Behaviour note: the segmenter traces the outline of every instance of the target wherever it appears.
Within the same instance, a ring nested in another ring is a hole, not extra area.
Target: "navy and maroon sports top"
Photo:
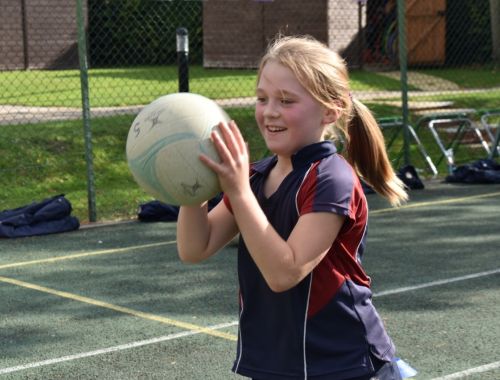
[[[365,243],[368,213],[367,204],[361,184],[355,172],[342,156],[337,153],[333,143],[325,141],[304,147],[292,157],[293,170],[283,181],[275,193],[267,199],[264,194],[264,183],[270,171],[276,162],[276,157],[269,157],[252,165],[250,182],[252,189],[269,221],[281,237],[286,241],[301,215],[312,212],[334,212],[347,218],[331,248],[322,261],[298,285],[284,292],[276,293],[270,289],[250,255],[242,238],[239,243],[238,268],[240,292],[240,314],[237,356],[233,368],[234,372],[249,377],[268,380],[317,379],[346,379],[371,373],[374,369],[371,357],[390,362],[394,354],[394,345],[385,330],[382,322],[371,301],[370,279],[361,266],[360,259]],[[225,203],[231,211],[229,199],[224,197]]]

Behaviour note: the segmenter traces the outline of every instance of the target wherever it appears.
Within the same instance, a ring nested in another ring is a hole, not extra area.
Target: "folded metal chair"
[[[439,165],[443,158],[446,158],[449,170],[451,172],[455,165],[454,158],[454,154],[459,146],[461,145],[467,132],[469,132],[476,137],[479,143],[489,156],[490,150],[488,143],[484,139],[480,130],[469,118],[454,118],[452,119],[434,119],[429,121],[427,125],[442,154],[438,159],[436,165]],[[443,130],[452,136],[447,144],[444,143],[438,131],[443,131]]]
[[[384,131],[391,131],[386,142],[386,147],[388,151],[395,141],[399,134],[403,131],[404,125],[402,118],[396,117],[391,117],[387,118],[382,118],[378,120],[380,128]],[[407,125],[410,136],[417,145],[419,151],[427,164],[433,175],[437,175],[438,172],[437,169],[412,125],[410,124]],[[395,161],[396,165],[399,165],[399,162],[403,155],[403,150],[401,150],[398,155]]]
[[[500,155],[500,111],[488,111],[481,116],[481,124],[483,128],[491,143],[490,148],[490,159]],[[496,127],[496,133],[494,130]]]

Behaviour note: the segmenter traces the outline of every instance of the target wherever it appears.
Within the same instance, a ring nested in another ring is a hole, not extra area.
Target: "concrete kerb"
[[[40,107],[24,106],[0,105],[0,125],[13,125],[37,123],[48,121],[69,120],[77,120],[83,118],[83,112],[81,108],[58,107]],[[117,115],[128,115],[137,113],[144,107],[141,105],[137,105],[139,106],[91,108],[90,113],[91,117],[101,117]]]
[[[83,112],[81,108],[57,107],[40,107],[8,105],[0,105],[0,125],[13,125],[37,123],[49,121],[70,120],[75,120],[82,119]],[[446,102],[418,101],[418,97],[427,97],[448,95],[460,93],[474,94],[493,90],[491,89],[477,89],[473,90],[462,90],[458,91],[454,90],[414,91],[409,91],[410,105],[410,109],[416,110],[425,109],[447,108],[452,106],[452,102]],[[401,107],[401,91],[354,91],[353,95],[361,101],[375,101]],[[97,107],[91,108],[90,113],[91,117],[102,117],[120,115],[136,115],[145,105],[134,105],[136,106],[114,107]],[[229,108],[240,107],[252,107],[255,103],[255,97],[238,97],[240,98],[221,99],[215,101],[223,107]]]

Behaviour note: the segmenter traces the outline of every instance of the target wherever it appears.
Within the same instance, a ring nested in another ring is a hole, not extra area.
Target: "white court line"
[[[496,362],[494,362],[489,364],[473,368],[459,372],[451,374],[442,377],[431,379],[434,380],[447,380],[462,379],[467,377],[470,375],[484,372],[500,368],[500,361]]]
[[[32,368],[68,361],[109,353],[142,346],[202,333],[199,331],[186,331],[179,333],[165,336],[126,344],[107,348],[88,352],[51,359],[8,368],[0,369],[0,375]],[[435,281],[413,286],[400,288],[374,293],[372,297],[378,297],[395,294],[403,293],[411,291],[434,286],[445,285],[450,283],[472,279],[490,275],[500,273],[500,268],[494,270],[476,273],[474,274]],[[239,321],[234,321],[223,324],[207,327],[214,330],[237,325]],[[480,367],[481,371],[497,368],[500,361],[499,362]],[[444,380],[455,379],[455,377],[451,378],[439,378],[439,380]],[[483,367],[489,367],[484,370]],[[490,368],[491,365],[497,365],[492,367]],[[460,371],[460,374],[465,373]]]
[[[430,282],[418,285],[400,288],[374,293],[372,297],[377,297],[401,293],[434,286],[444,285],[452,283],[481,277],[500,273],[500,268],[497,269],[468,275]],[[500,368],[500,361],[492,363],[451,374],[442,377],[431,379],[434,380],[448,380],[461,379],[473,374],[480,373]]]
[[[185,331],[178,333],[164,336],[130,343],[83,353],[75,354],[47,360],[36,362],[26,364],[8,368],[0,369],[0,375],[43,366],[53,364],[80,359],[93,356],[134,348],[166,341],[202,333],[202,331]],[[217,330],[237,325],[237,321],[221,324],[220,324],[207,327],[207,329],[213,330]]]
[[[395,294],[416,290],[424,288],[448,284],[452,283],[481,277],[500,273],[500,267],[494,270],[481,272],[463,276],[440,280],[430,282],[418,285],[398,288],[396,289],[378,292],[373,294],[373,297],[378,297]]]

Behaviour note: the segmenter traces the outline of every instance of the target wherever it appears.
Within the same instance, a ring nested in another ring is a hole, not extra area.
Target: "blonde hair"
[[[404,185],[396,175],[388,158],[383,135],[374,117],[367,107],[358,100],[352,97],[350,90],[348,70],[344,60],[335,52],[319,41],[309,36],[280,36],[271,43],[261,61],[258,73],[258,80],[263,67],[270,61],[277,62],[290,69],[301,84],[317,101],[329,109],[335,110],[339,116],[334,127],[341,132],[345,140],[345,157],[361,178],[369,184],[378,193],[388,199],[391,204],[397,206],[408,198]]]

